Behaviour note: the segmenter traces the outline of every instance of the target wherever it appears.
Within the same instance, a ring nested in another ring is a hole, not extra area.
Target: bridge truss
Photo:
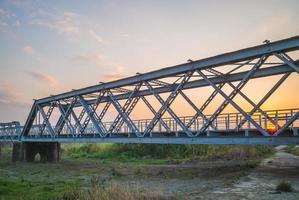
[[[21,133],[16,139],[24,141],[92,142],[160,143],[245,144],[298,144],[299,110],[295,109],[265,111],[260,108],[284,82],[293,74],[299,73],[298,59],[299,41],[299,36],[244,49],[196,61],[191,60],[187,63],[142,74],[138,73],[134,76],[118,80],[100,84],[40,99],[35,100]],[[274,76],[279,78],[262,98],[255,103],[244,91],[250,81]],[[212,92],[200,106],[187,94],[188,89],[193,91],[205,87],[212,87]],[[194,116],[181,117],[172,106],[173,102],[179,97],[183,100],[181,104],[182,108],[189,105],[194,111]],[[147,120],[135,119],[133,113],[136,105],[141,103],[151,112],[153,117]],[[212,114],[206,115],[207,106],[211,106],[217,97],[221,97],[222,101],[214,110]],[[240,104],[235,100],[236,96],[243,97],[243,101],[251,105],[251,110],[245,111]],[[105,117],[112,111],[117,114],[111,122],[104,122]],[[224,113],[225,108],[230,104],[238,113]],[[2,133],[2,138],[6,135]]]

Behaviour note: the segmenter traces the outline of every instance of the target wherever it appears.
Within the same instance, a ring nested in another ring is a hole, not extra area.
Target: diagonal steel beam
[[[69,120],[68,117],[67,112],[64,107],[63,107],[59,101],[56,101],[56,104],[59,109],[59,110],[64,121],[67,125],[70,130],[71,130],[71,133],[74,137],[75,133],[75,130],[73,126]],[[59,134],[58,132],[55,133]]]
[[[64,117],[68,119],[71,113],[72,109],[76,103],[77,102],[77,98],[74,98],[73,102],[68,105],[69,106],[65,105],[63,107],[66,107],[67,106],[66,110],[65,108],[64,108],[65,110],[65,115],[63,118],[62,114],[57,122],[56,127],[55,125],[55,130],[57,134],[60,134],[65,123]]]
[[[100,125],[96,119],[95,120],[94,114],[89,106],[85,101],[82,96],[78,96],[78,98],[80,102],[86,111],[86,112],[88,116],[92,122],[93,125],[97,132],[101,137],[105,137],[107,134],[106,129],[105,131],[104,127],[100,127]]]
[[[194,119],[192,118],[189,122],[186,127],[189,128],[190,128],[190,127],[194,122],[198,116],[201,116],[204,120],[205,121],[209,120],[207,118],[199,108],[198,110],[198,108],[190,99],[181,89],[179,92],[181,95],[187,102],[196,112],[195,116],[197,117]],[[160,85],[162,85],[167,86],[167,85],[171,87],[171,84],[161,81],[159,81],[156,80],[152,82],[156,82]],[[213,128],[216,129],[216,128],[213,124]],[[193,123],[192,121],[193,119]]]
[[[55,133],[49,121],[49,116],[47,116],[47,115],[44,111],[42,107],[39,105],[37,105],[37,107],[43,118],[44,122],[46,126],[46,127],[50,133],[52,137],[55,137]]]
[[[114,99],[113,95],[111,91],[109,91],[108,94],[109,98],[110,96],[111,102],[118,112],[122,117],[125,121],[128,126],[133,132],[138,137],[142,137],[142,136],[139,131],[138,129],[130,118],[127,114],[122,108],[118,101]]]
[[[298,73],[299,73],[299,66],[297,66],[291,58],[285,54],[281,53],[274,53],[275,56],[281,60],[286,64],[292,68]]]
[[[248,114],[251,116],[258,110],[261,111],[261,109],[259,109],[264,102],[273,94],[284,81],[288,78],[291,73],[287,73],[279,79],[279,80],[268,92],[253,108]],[[246,120],[244,117],[239,124],[238,123],[237,130],[241,128],[244,124],[245,122],[246,124]],[[263,111],[265,113],[264,115],[267,119],[271,119],[270,118],[267,113]],[[277,124],[275,123],[271,122],[275,125]],[[278,127],[279,127],[278,123],[277,126]]]
[[[200,70],[212,67],[215,67],[237,62],[243,61],[255,58],[258,58],[266,54],[271,54],[277,52],[287,52],[299,49],[299,36],[294,37],[270,43],[244,49],[219,55],[204,59],[199,60],[154,71],[140,75],[138,75],[123,79],[106,83],[93,86],[74,91],[72,91],[57,95],[56,96],[58,100],[63,99],[70,98],[77,95],[81,95],[88,94],[100,91],[106,89],[110,89],[117,88],[138,83],[142,81],[148,81],[156,79],[160,79],[166,77],[175,76],[173,75],[183,74],[193,70]],[[47,97],[42,99],[37,100],[37,103],[41,105],[50,101],[52,99]]]
[[[126,112],[128,116],[130,115],[134,108],[137,104],[140,99],[140,97],[135,97],[130,105],[126,110],[125,108],[125,112]],[[121,119],[114,129],[114,132],[117,132],[115,133],[119,132],[119,131],[122,126],[124,122],[124,121],[125,120]]]
[[[71,111],[71,116],[72,116],[75,122],[75,123],[74,127],[78,137],[78,134],[80,134],[80,130],[82,129],[82,126],[80,121],[73,109],[71,109],[70,113]],[[76,130],[79,128],[79,131]]]
[[[260,132],[265,136],[269,136],[269,134],[256,123],[245,111],[234,102],[230,96],[228,96],[221,90],[212,82],[200,71],[198,71],[198,72],[206,81],[226,99],[224,100],[228,102],[236,109],[250,122],[256,127],[259,132]]]
[[[280,126],[265,112],[258,106],[246,95],[245,95],[240,89],[238,93],[252,106],[253,106],[254,109],[252,110],[258,111],[274,125],[278,127]],[[225,74],[222,73],[212,68],[208,70],[207,70],[216,75],[225,77]],[[236,86],[235,86],[230,82],[227,83],[233,90],[237,90]],[[241,127],[237,126],[237,130]],[[251,114],[249,114],[251,117],[254,112]],[[242,119],[245,120],[244,124],[246,121],[246,119],[244,118]]]
[[[186,96],[184,92],[180,91],[180,93],[183,97],[191,106],[196,112],[196,114],[194,115],[202,117],[205,122],[209,121],[208,120],[208,119],[198,107]],[[212,124],[211,123],[212,128],[216,130],[217,128]],[[192,123],[190,123],[190,126],[188,122],[187,127],[189,128],[190,127]],[[189,125],[189,127],[188,126]]]
[[[192,132],[188,130],[188,129],[185,125],[172,110],[169,106],[170,106],[179,93],[179,92],[183,86],[191,77],[193,73],[194,72],[190,72],[190,73],[185,74],[181,82],[180,83],[173,91],[168,97],[165,102],[162,98],[161,98],[159,94],[155,93],[152,87],[149,83],[145,82],[146,86],[151,90],[153,94],[162,105],[158,112],[157,113],[151,121],[145,130],[143,134],[144,135],[145,135],[152,131],[152,130],[163,115],[167,110],[168,112],[179,125],[184,131],[188,136],[193,136]]]
[[[95,115],[98,120],[99,123],[101,123],[100,119],[99,121],[97,114],[96,116],[96,111],[99,105],[101,100],[104,96],[106,92],[107,91],[102,91],[104,92],[100,92],[95,103],[92,105],[91,106],[91,115]],[[87,126],[90,121],[90,119],[89,114],[85,119],[82,126],[81,125],[80,133],[83,133],[85,130]]]
[[[199,109],[200,112],[197,112],[191,119],[187,125],[188,129],[191,126],[200,115],[200,113],[204,113],[203,112],[208,106],[212,101],[218,93],[217,90],[214,90],[212,93],[205,102]],[[217,86],[219,87],[217,88],[222,89],[225,84],[226,83],[222,83]]]
[[[267,77],[276,75],[280,75],[284,74],[288,72],[295,72],[294,70],[285,64],[281,65],[263,68],[258,69],[251,78],[252,79]],[[224,78],[222,77],[218,77],[213,78],[209,79],[211,80],[216,84],[241,81],[242,79],[249,71],[243,71],[241,72],[237,72],[233,74],[228,75]],[[195,88],[205,87],[209,86],[205,80],[201,79],[198,80],[190,81],[184,85],[183,90]],[[172,85],[172,87],[167,86],[161,87],[156,87],[154,88],[155,92],[160,94],[163,93],[167,93],[172,91],[173,89],[172,88],[176,87],[178,85],[177,83]],[[143,90],[141,90],[134,95],[133,94],[134,97],[139,96],[148,96],[153,94],[147,89]],[[117,100],[121,100],[126,99],[130,96],[130,92],[122,94],[114,95],[114,99]],[[94,103],[96,101],[95,99],[91,99],[86,101],[89,105]],[[101,103],[110,101],[110,97],[105,97],[101,102]],[[76,107],[81,106],[81,105],[82,104],[78,103],[74,106]],[[294,62],[299,64],[299,60],[298,62]]]
[[[293,122],[299,118],[299,112],[296,112],[281,128],[275,132],[272,136],[276,136],[280,134],[288,128]]]
[[[205,123],[202,127],[199,132],[200,133],[204,132],[210,125],[218,116],[225,108],[229,103],[230,101],[228,100],[231,99],[233,99],[238,93],[246,84],[250,79],[258,68],[265,62],[268,57],[269,56],[262,56],[247,74],[246,73],[242,80],[243,81],[240,81],[234,90],[230,93],[229,98],[224,100],[222,104],[221,104],[210,118],[208,123]],[[201,71],[197,70],[197,71],[202,77],[206,77]],[[216,85],[217,89],[215,88],[213,88],[219,92],[220,91],[221,91],[223,94],[222,90],[220,90]],[[206,80],[209,84],[212,83],[213,83],[214,86],[216,84],[209,80],[208,81]]]
[[[157,113],[155,109],[153,107],[145,97],[141,97],[142,101],[143,100],[146,105],[155,116]],[[162,125],[166,130],[168,132],[170,132],[170,128],[169,127],[163,119],[162,118],[159,120]]]
[[[135,100],[137,99],[132,96],[141,88],[142,84],[143,83],[138,83],[140,84],[136,85],[134,89],[131,93],[129,97],[126,101],[123,107],[122,108],[123,111],[128,113],[127,114],[129,117],[129,113],[127,112],[129,107],[130,107],[131,103],[133,102],[132,106],[133,105],[135,106],[136,104],[134,105],[134,100]],[[121,121],[122,115],[119,113],[114,121],[111,125],[109,129],[109,132],[112,133],[115,129],[120,121]],[[139,99],[138,97],[138,99],[137,102]]]
[[[43,121],[41,125],[40,126],[40,130],[39,128],[40,134],[42,134],[47,124],[46,119],[48,120],[50,117],[54,109],[54,105],[52,102],[48,109],[47,113],[45,113],[43,109],[41,110],[44,112],[45,116],[45,119],[43,115],[42,118],[43,116]],[[39,108],[37,107],[40,112],[40,108],[41,108],[43,107],[39,106]]]
[[[99,116],[98,115],[98,120],[102,120],[104,116],[108,110],[111,104],[111,102],[107,102],[104,107]]]

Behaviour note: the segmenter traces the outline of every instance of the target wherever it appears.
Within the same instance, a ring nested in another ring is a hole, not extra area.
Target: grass
[[[72,187],[72,188],[79,184],[72,182],[49,182],[46,184],[43,182],[35,182],[22,179],[23,178],[14,180],[10,179],[6,179],[0,178],[0,199],[11,200],[19,199],[46,200],[55,198],[64,192],[67,188]]]
[[[215,160],[219,159],[223,160],[238,160],[259,159],[268,156],[274,152],[272,147],[266,146],[253,146],[221,145],[172,145],[144,144],[82,144],[80,145],[67,145],[63,146],[65,154],[73,158],[92,158],[110,161],[132,162],[136,163],[153,164],[175,163],[192,160]]]
[[[299,156],[299,147],[297,147],[294,145],[289,145],[287,149],[287,152],[295,155]]]
[[[276,190],[278,192],[292,192],[293,190],[291,183],[287,181],[282,181],[277,185]]]
[[[141,191],[141,190],[123,187],[121,187],[118,185],[110,182],[106,183],[100,179],[91,179],[91,185],[88,189],[80,188],[76,183],[62,183],[56,182],[51,184],[37,183],[21,180],[10,180],[0,179],[0,199],[11,200],[21,200],[25,199],[36,200],[120,200],[118,199],[127,200],[176,200],[177,198],[173,197],[169,197],[156,192]]]

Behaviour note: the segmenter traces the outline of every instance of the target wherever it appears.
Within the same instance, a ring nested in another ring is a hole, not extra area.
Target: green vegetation
[[[46,183],[48,184],[43,183],[33,182],[22,180],[10,180],[0,179],[0,199],[11,200],[21,199],[40,200],[120,200],[118,199],[127,200],[175,200],[178,198],[172,197],[167,197],[155,192],[140,191],[136,189],[121,187],[119,185],[111,183],[107,183],[101,179],[97,179],[91,178],[91,186],[87,189],[81,188],[75,183],[58,182]]]
[[[282,181],[277,185],[276,190],[278,192],[292,192],[293,190],[293,189],[290,182],[286,181]]]
[[[299,147],[297,147],[294,145],[290,145],[289,147],[288,145],[287,152],[298,156],[299,156]]]
[[[73,158],[97,158],[102,160],[128,162],[134,162],[158,164],[173,162],[179,162],[191,160],[215,160],[219,159],[232,160],[236,159],[238,160],[259,159],[274,153],[273,148],[268,146],[258,146],[214,145],[169,145],[147,144],[83,144],[79,145],[63,146],[65,154]]]
[[[57,181],[47,182],[47,184],[46,184],[42,182],[35,182],[27,180],[21,179],[11,180],[13,179],[6,179],[0,178],[0,199],[12,200],[17,199],[34,199],[43,200],[52,199],[56,197],[65,191],[69,188],[74,188],[79,183],[71,182],[66,182],[62,181],[56,182]]]

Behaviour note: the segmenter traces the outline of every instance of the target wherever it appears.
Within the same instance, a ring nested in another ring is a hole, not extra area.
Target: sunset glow
[[[24,123],[32,105],[32,100],[67,91],[117,79],[136,74],[184,63],[189,59],[196,60],[227,52],[262,44],[265,39],[273,41],[299,35],[299,6],[298,1],[294,0],[264,2],[256,1],[241,2],[232,0],[228,1],[187,1],[183,3],[179,1],[171,1],[171,8],[168,1],[105,1],[75,1],[71,3],[67,1],[56,1],[47,2],[36,0],[23,1],[15,0],[2,0],[0,6],[0,121],[11,121],[16,120]],[[271,101],[267,101],[262,105],[262,109],[278,109],[299,107],[299,74],[292,74],[271,97]],[[254,102],[258,102],[269,89],[281,76],[277,76],[269,78],[251,80],[243,90]],[[203,103],[213,90],[209,87],[192,90],[185,92],[198,106]],[[194,110],[190,107],[181,107],[183,99],[178,98],[173,103],[172,108],[182,115],[194,115]],[[132,114],[138,118],[151,118],[150,112],[144,112],[143,105],[138,105]],[[212,113],[223,100],[220,96],[215,104],[208,107],[205,114]],[[244,110],[250,110],[251,106],[245,103],[243,99],[237,96],[235,100],[242,105]],[[224,112],[236,112],[232,106],[228,106]],[[299,58],[299,52],[292,52],[293,58]],[[153,106],[158,109],[160,104],[156,102]],[[226,88],[227,93],[232,88]]]

